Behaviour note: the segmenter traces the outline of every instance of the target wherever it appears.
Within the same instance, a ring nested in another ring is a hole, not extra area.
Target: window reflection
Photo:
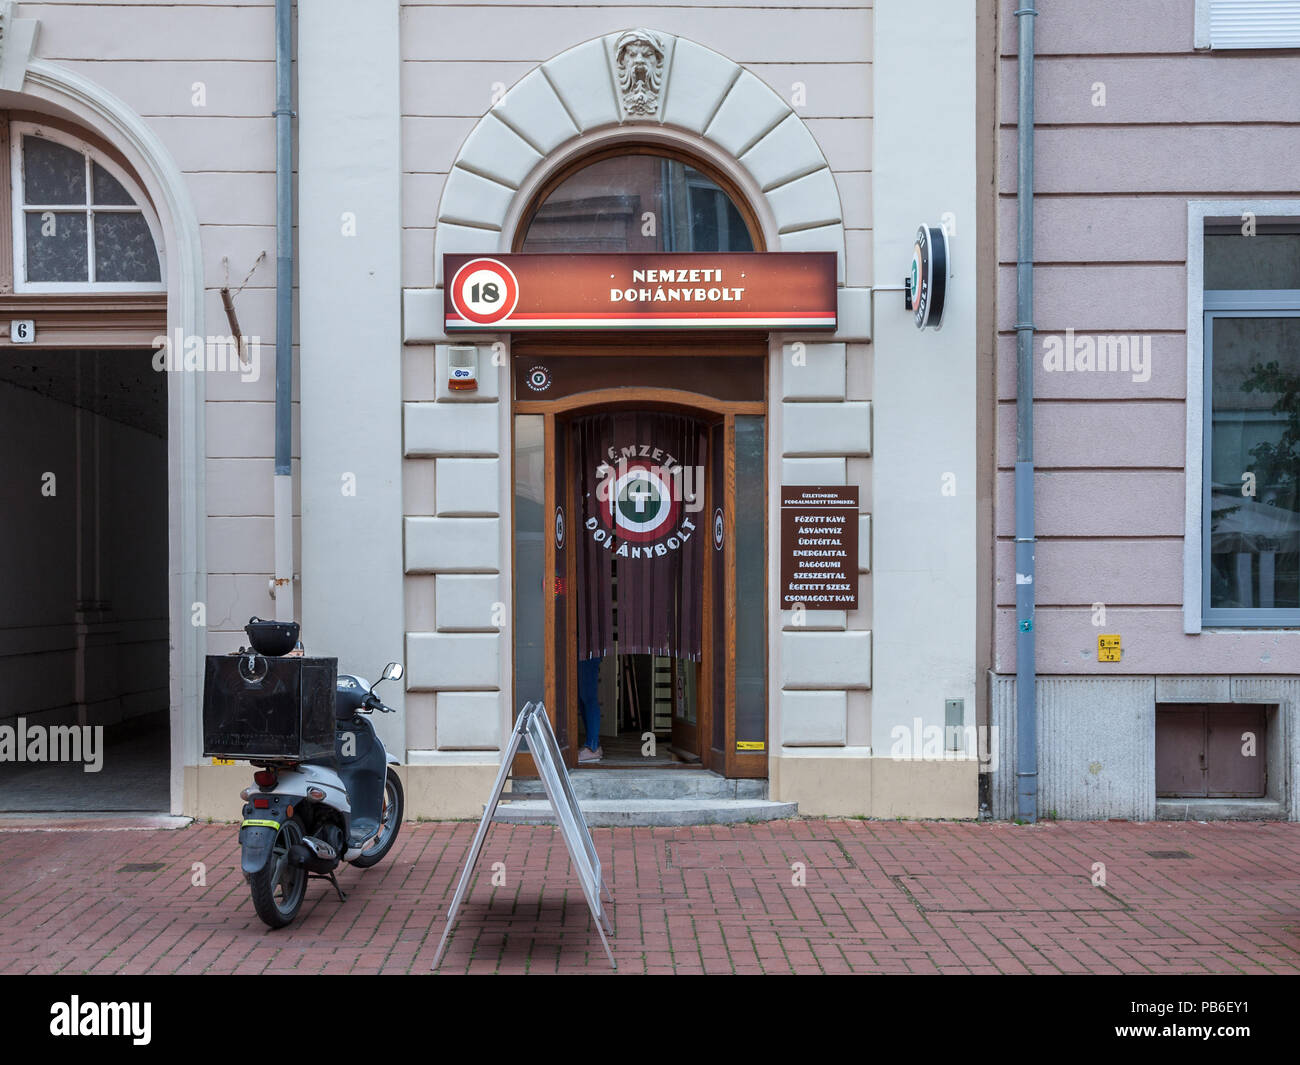
[[[630,154],[603,159],[582,168],[561,182],[535,211],[519,250],[526,253],[637,252],[747,252],[755,248],[741,212],[726,192],[706,174],[677,159],[651,154]]]
[[[1210,572],[1210,605],[1214,608],[1261,609],[1294,609],[1300,606],[1300,316],[1271,316],[1214,317],[1212,330],[1213,404],[1211,433]]]
[[[14,173],[22,178],[16,189],[23,221],[17,234],[21,251],[19,281],[29,284],[93,285],[106,284],[147,286],[161,284],[161,265],[153,236],[142,210],[127,189],[105,166],[93,160],[88,149],[77,149],[33,133],[20,133],[21,164]]]

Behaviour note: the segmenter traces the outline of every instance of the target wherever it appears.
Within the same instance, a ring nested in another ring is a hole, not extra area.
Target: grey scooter
[[[292,923],[304,902],[308,878],[329,878],[342,902],[346,898],[333,872],[342,861],[365,869],[381,861],[390,851],[399,831],[405,806],[401,782],[393,768],[399,760],[387,752],[367,717],[372,711],[394,712],[373,694],[379,682],[402,678],[402,665],[390,662],[374,686],[357,675],[338,675],[335,694],[335,752],[333,758],[296,762],[255,762],[254,785],[240,793],[245,802],[240,833],[242,871],[248,881],[257,915],[273,930]]]

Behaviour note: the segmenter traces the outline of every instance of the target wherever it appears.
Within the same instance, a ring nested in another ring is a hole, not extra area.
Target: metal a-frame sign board
[[[446,923],[432,966],[435,971],[440,963],[461,904],[468,891],[472,875],[500,800],[515,757],[525,739],[553,811],[611,966],[617,968],[607,937],[614,933],[603,900],[612,901],[612,895],[605,886],[600,861],[586,820],[575,795],[544,705],[539,702],[528,702],[520,713],[503,758],[488,802],[467,856],[467,861],[447,914]]]

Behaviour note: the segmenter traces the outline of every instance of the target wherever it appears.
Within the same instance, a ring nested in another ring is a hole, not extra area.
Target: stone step
[[[768,801],[760,799],[605,799],[579,800],[579,804],[590,827],[633,826],[663,826],[667,827],[768,821],[792,818],[798,815],[797,803]],[[508,824],[555,824],[555,818],[549,802],[545,798],[504,801],[497,807],[494,822]]]
[[[756,779],[728,779],[709,770],[664,768],[660,769],[596,769],[571,771],[570,775],[575,795],[581,800],[664,799],[731,799],[762,800],[768,797],[768,781]],[[544,790],[538,777],[512,780],[509,795],[544,797]]]

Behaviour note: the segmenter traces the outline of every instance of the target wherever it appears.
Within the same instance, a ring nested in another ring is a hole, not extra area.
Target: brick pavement
[[[615,952],[622,973],[848,973],[1300,973],[1300,825],[1280,823],[1047,823],[1032,825],[803,819],[785,822],[669,829],[596,829],[593,834],[614,891]],[[195,825],[176,831],[0,831],[0,973],[427,972],[474,825],[467,823],[407,823],[390,858],[367,872],[347,867],[340,877],[349,900],[340,904],[327,882],[312,880],[302,914],[292,928],[270,933],[256,918],[240,872],[234,825]],[[608,968],[560,836],[550,827],[498,825],[492,828],[442,969],[447,972],[604,972]],[[491,887],[492,863],[505,862],[505,887]],[[792,864],[804,863],[806,885],[794,886]],[[1104,863],[1105,887],[1092,885],[1095,863]],[[195,886],[194,863],[204,863],[206,886]]]

